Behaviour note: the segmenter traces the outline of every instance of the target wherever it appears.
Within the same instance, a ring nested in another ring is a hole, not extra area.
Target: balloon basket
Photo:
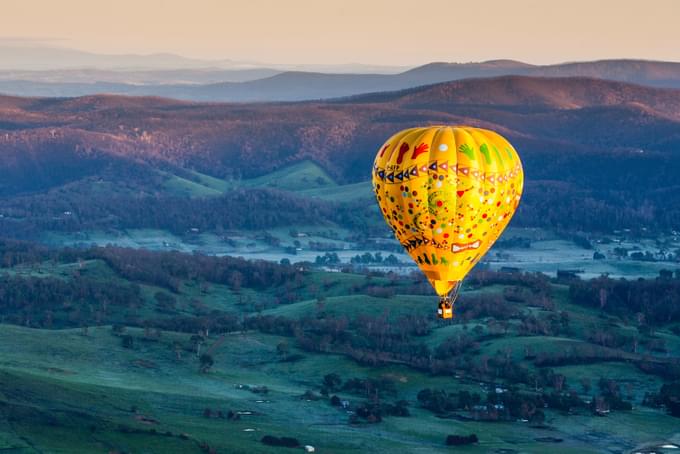
[[[453,305],[457,298],[463,281],[457,281],[451,289],[448,294],[444,296],[440,296],[440,301],[437,310],[437,314],[439,319],[450,319],[454,318]]]
[[[438,305],[437,313],[438,319],[451,319],[454,317],[453,310],[453,303],[450,297],[442,297]]]

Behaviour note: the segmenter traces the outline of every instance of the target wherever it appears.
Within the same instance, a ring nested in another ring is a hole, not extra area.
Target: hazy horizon
[[[408,64],[388,63],[374,63],[356,60],[352,61],[341,61],[317,63],[310,61],[295,61],[277,62],[252,59],[238,59],[226,57],[199,57],[171,51],[127,52],[98,52],[92,50],[56,44],[49,40],[32,40],[26,41],[14,38],[8,38],[0,37],[0,47],[47,49],[81,52],[104,57],[116,57],[133,56],[137,57],[168,56],[211,63],[216,63],[222,61],[232,61],[236,63],[246,63],[255,66],[291,67],[300,66],[312,67],[316,65],[329,67],[338,66],[370,66],[390,68],[412,68],[433,63],[448,63],[467,64],[484,63],[496,61],[515,61],[532,65],[543,66],[585,62],[616,60],[621,60],[680,63],[680,57],[673,59],[652,58],[629,56],[623,56],[571,59],[558,59],[548,62],[538,62],[526,59],[510,58],[502,56],[491,58],[460,60],[442,59],[425,61]]]
[[[152,0],[140,5],[130,0],[122,0],[114,4],[94,4],[81,0],[66,0],[57,4],[38,0],[4,1],[0,45],[12,44],[61,47],[99,54],[175,54],[190,58],[216,60],[225,59],[267,64],[355,64],[397,66],[415,66],[434,61],[463,62],[510,59],[539,64],[622,58],[679,61],[680,30],[675,25],[675,19],[680,16],[680,2],[669,0],[652,0],[653,7],[640,10],[639,6],[606,0],[593,5],[585,0],[576,0],[563,6],[530,0],[509,3],[497,0],[480,5],[440,0],[423,0],[415,10],[409,2],[378,0],[365,5],[357,0],[317,2],[304,0],[282,3],[260,0],[229,2],[198,0],[189,4],[177,1]]]

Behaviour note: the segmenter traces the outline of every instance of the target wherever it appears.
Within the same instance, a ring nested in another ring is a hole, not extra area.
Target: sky
[[[541,64],[557,62],[609,58],[637,58],[680,61],[680,0],[541,0],[409,0],[30,0],[1,0],[0,5],[0,43],[46,44],[102,53],[129,53],[142,54],[168,52],[190,57],[290,64],[328,64],[361,63],[376,65],[413,65],[436,61],[466,62],[505,58]]]

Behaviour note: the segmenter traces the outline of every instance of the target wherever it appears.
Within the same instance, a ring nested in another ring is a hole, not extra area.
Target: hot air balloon
[[[440,298],[438,309],[438,318],[452,318],[452,308],[464,277],[485,254],[505,229],[518,206],[523,188],[523,170],[518,154],[507,140],[493,131],[465,126],[431,126],[403,130],[390,137],[378,151],[374,163],[372,178],[374,193],[383,216],[399,241],[427,278]]]

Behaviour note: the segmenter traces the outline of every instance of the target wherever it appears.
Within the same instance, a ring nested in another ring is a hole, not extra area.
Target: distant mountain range
[[[0,38],[0,71],[53,71],[91,69],[121,71],[196,69],[211,69],[226,70],[272,68],[281,71],[294,70],[349,73],[351,72],[390,73],[404,71],[405,67],[360,64],[356,63],[336,64],[265,64],[260,62],[223,59],[207,59],[191,58],[171,53],[137,54],[103,54],[62,47],[42,45],[38,43],[17,43]]]
[[[160,69],[134,70],[111,70],[91,68],[79,69],[67,69],[42,71],[38,70],[0,70],[0,81],[46,84],[66,85],[79,84],[83,85],[102,84],[145,85],[161,85],[166,84],[185,85],[210,84],[222,82],[240,82],[266,78],[284,72],[280,70],[262,67],[254,68],[232,69],[208,68]]]
[[[209,61],[189,58],[167,53],[162,53],[147,55],[127,54],[115,55],[101,54],[60,47],[52,47],[36,45],[16,45],[0,44],[0,70],[46,70],[84,68],[115,69],[138,69],[143,68],[164,69],[193,68],[211,66]]]
[[[433,63],[395,74],[365,73],[361,74],[296,71],[284,71],[280,68],[216,69],[185,68],[148,71],[75,70],[42,72],[38,71],[0,71],[0,93],[25,96],[73,97],[103,93],[142,96],[156,96],[198,101],[225,102],[258,102],[315,100],[350,96],[366,93],[398,90],[461,79],[496,77],[506,75],[520,75],[536,77],[585,77],[620,81],[657,87],[680,88],[680,63],[636,60],[610,60],[550,65],[534,65],[508,60],[497,60],[480,63]]]

